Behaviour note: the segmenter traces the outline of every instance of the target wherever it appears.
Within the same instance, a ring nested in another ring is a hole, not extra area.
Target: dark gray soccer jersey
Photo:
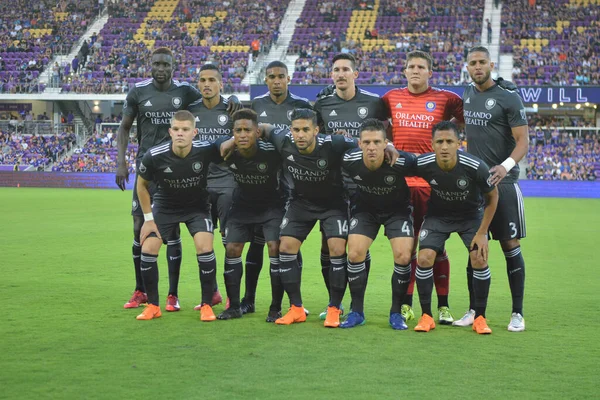
[[[366,166],[363,159],[363,153],[361,149],[348,150],[344,156],[342,166],[344,170],[357,186],[358,190],[358,197],[355,204],[362,209],[367,209],[374,212],[389,212],[406,209],[410,202],[410,193],[404,177],[413,175],[416,164],[416,156],[399,150],[399,157],[393,166],[384,161],[381,167],[374,171],[369,170]]]
[[[226,164],[230,169],[235,180],[238,185],[235,192],[234,201],[246,204],[252,209],[262,209],[281,206],[283,197],[280,189],[279,180],[282,164],[281,157],[275,147],[271,143],[259,141],[256,154],[250,158],[245,158],[236,151],[226,160]]]
[[[123,107],[123,115],[137,118],[137,138],[139,145],[136,158],[140,159],[149,148],[170,140],[169,129],[172,117],[175,112],[186,109],[188,105],[201,98],[200,92],[188,83],[174,80],[167,91],[159,91],[153,83],[153,78],[138,82],[129,92]]]
[[[153,197],[153,206],[155,211],[171,213],[191,210],[206,211],[208,207],[207,176],[209,165],[214,162],[221,162],[218,144],[193,140],[191,152],[184,158],[177,157],[172,150],[172,142],[170,141],[149,149],[143,157],[138,169],[138,174],[146,180],[156,182],[157,190]]]
[[[428,203],[427,215],[446,217],[463,217],[476,215],[482,213],[484,204],[482,193],[490,193],[495,187],[489,183],[490,174],[488,165],[479,158],[458,150],[458,158],[456,166],[450,171],[443,171],[436,162],[435,153],[427,153],[418,157],[417,162],[416,174],[428,182],[431,188],[431,196]]]
[[[284,169],[289,172],[294,184],[294,188],[292,194],[293,198],[304,199],[324,207],[331,205],[337,207],[343,200],[343,192],[341,174],[341,167],[342,157],[346,150],[358,147],[356,140],[337,135],[326,135],[318,134],[315,139],[317,145],[311,154],[301,154],[295,144],[290,130],[278,130],[271,133],[269,141],[275,145],[283,160]]]
[[[368,118],[375,118],[384,121],[388,120],[388,108],[380,97],[376,94],[357,88],[356,95],[351,99],[347,101],[339,97],[336,93],[320,98],[315,102],[314,109],[316,111],[319,126],[323,128],[325,134],[332,134],[339,130],[345,130],[353,137],[359,137],[359,128],[363,121]]]
[[[514,149],[516,144],[511,128],[527,124],[526,112],[521,98],[517,92],[505,89],[495,85],[483,92],[479,92],[472,83],[464,89],[463,100],[465,127],[467,139],[468,152],[483,160],[490,166],[495,166],[500,164],[508,158]],[[504,183],[518,182],[519,170],[518,163],[501,182]]]
[[[189,105],[188,110],[196,117],[196,127],[198,130],[198,140],[205,141],[213,142],[226,136],[231,136],[232,132],[233,124],[227,110],[229,104],[228,100],[221,96],[220,101],[216,106],[210,109],[206,107],[201,99]],[[209,170],[209,181],[208,183],[210,187],[231,187],[235,186],[230,170],[224,165],[212,164]]]
[[[278,129],[289,129],[291,122],[291,114],[294,109],[299,108],[312,109],[312,107],[307,99],[295,95],[288,91],[286,99],[280,104],[276,104],[270,97],[270,92],[257,97],[252,101],[251,108],[253,110],[257,113],[259,123],[267,123],[272,125]]]

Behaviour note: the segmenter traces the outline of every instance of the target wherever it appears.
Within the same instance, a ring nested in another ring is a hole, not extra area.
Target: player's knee
[[[334,240],[330,240],[329,247],[329,251],[330,257],[338,257],[344,255],[346,252],[346,241],[342,239],[332,239]]]
[[[279,253],[295,254],[299,251],[299,247],[292,238],[287,238],[285,237],[281,239],[279,247]]]
[[[501,247],[504,252],[506,252],[512,250],[517,247],[520,246],[520,240],[516,238],[507,240],[500,242]]]
[[[271,241],[267,242],[267,245],[269,257],[277,257],[279,252],[279,242],[277,241]]]
[[[436,254],[435,251],[428,249],[424,249],[426,250],[421,250],[418,255],[418,264],[420,267],[427,268],[432,267],[434,264]]]
[[[353,263],[360,262],[366,259],[366,255],[367,251],[362,249],[356,248],[349,248],[348,251],[348,261]]]
[[[409,250],[394,250],[394,263],[395,263],[399,265],[406,265],[410,263],[412,258],[412,254],[411,249],[407,249]]]
[[[228,243],[226,246],[226,256],[230,258],[234,258],[241,257],[243,250],[244,244],[242,243]]]
[[[142,245],[142,251],[143,253],[152,254],[158,254],[159,251],[162,243],[161,240],[156,237],[150,237],[146,239]]]
[[[487,264],[487,262],[481,257],[477,256],[477,251],[471,251],[469,257],[470,262],[473,269],[483,269]]]

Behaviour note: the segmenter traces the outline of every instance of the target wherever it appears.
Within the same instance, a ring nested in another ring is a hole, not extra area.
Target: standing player
[[[523,197],[518,183],[519,171],[518,164],[528,151],[529,139],[526,112],[524,106],[515,86],[505,81],[496,83],[491,77],[491,72],[494,67],[487,48],[479,46],[470,50],[467,57],[467,69],[474,82],[465,89],[463,96],[465,124],[468,152],[480,158],[493,167],[489,170],[493,173],[491,180],[492,184],[497,185],[500,196],[497,212],[490,226],[493,239],[499,240],[506,260],[508,278],[512,296],[512,313],[508,330],[514,332],[524,331],[523,305],[525,274],[525,263],[521,253],[520,239],[526,237]],[[473,317],[471,309],[460,322],[462,326],[472,324]],[[468,277],[473,273],[472,268],[467,268]]]
[[[296,96],[287,89],[290,81],[287,67],[282,61],[273,61],[267,65],[266,70],[265,82],[268,88],[268,92],[252,100],[251,109],[257,113],[259,122],[269,124],[278,129],[289,129],[291,121],[291,113],[296,108],[313,109],[307,99]],[[255,299],[257,284],[262,267],[265,239],[262,235],[262,230],[258,229],[249,247],[246,258],[245,293],[242,303],[242,312],[255,312]],[[290,180],[284,172],[282,182],[288,193]]]
[[[472,278],[474,317],[473,330],[480,334],[490,334],[492,330],[488,327],[485,316],[491,276],[488,264],[488,230],[498,203],[498,192],[491,180],[490,171],[485,162],[469,154],[458,150],[460,143],[457,127],[452,122],[444,121],[434,126],[432,132],[434,153],[423,154],[417,158],[417,174],[430,182],[432,191],[427,212],[419,236],[419,249],[416,279],[420,302],[423,313],[414,329],[419,332],[427,332],[436,327],[431,310],[431,295],[433,287],[433,267],[436,256],[444,247],[446,241],[453,232],[458,233],[469,252],[469,257],[474,270]]]
[[[123,119],[118,131],[118,154],[116,180],[117,185],[123,190],[129,179],[127,162],[125,158],[126,149],[129,142],[129,133],[135,119],[137,119],[137,138],[139,146],[136,158],[136,168],[143,156],[150,147],[163,143],[169,139],[169,128],[171,120],[176,111],[182,110],[201,97],[200,93],[186,82],[181,82],[172,79],[173,63],[173,54],[168,48],[159,48],[153,51],[151,61],[151,69],[152,79],[145,80],[135,84],[128,94],[123,109]],[[133,192],[132,212],[133,218],[134,238],[132,250],[136,280],[136,288],[131,298],[123,307],[127,308],[136,308],[147,300],[140,268],[140,259],[142,251],[140,239],[140,232],[144,221],[139,202],[136,183]],[[164,237],[167,242],[167,258],[170,286],[167,302],[167,311],[176,311],[180,309],[177,298],[177,286],[181,262],[181,241],[177,230],[171,237]],[[155,190],[151,187],[150,192]]]
[[[148,297],[148,305],[136,319],[145,320],[161,317],[161,312],[158,301],[158,274],[157,258],[161,245],[161,238],[169,237],[178,228],[180,223],[185,223],[194,240],[197,256],[202,295],[202,306],[200,314],[201,321],[211,321],[216,319],[211,306],[211,302],[216,274],[216,263],[213,247],[213,228],[206,187],[207,171],[211,163],[220,160],[218,144],[192,140],[197,134],[194,117],[189,111],[183,110],[173,114],[169,131],[172,141],[150,148],[145,154],[138,167],[137,189],[144,219],[140,237],[142,246],[141,270]],[[157,188],[152,206],[148,189],[150,182],[156,182]]]
[[[349,150],[344,156],[342,167],[357,185],[357,196],[351,201],[351,211],[350,230],[348,240],[348,281],[352,299],[352,311],[340,326],[345,329],[365,324],[364,307],[364,298],[367,282],[365,259],[369,248],[375,239],[381,226],[385,226],[385,234],[389,240],[394,254],[394,271],[392,277],[392,303],[389,322],[394,329],[403,330],[408,328],[400,313],[403,300],[410,281],[410,261],[414,242],[409,190],[406,184],[405,176],[411,174],[416,164],[416,156],[402,151],[396,162],[391,166],[384,162],[384,151],[387,145],[386,129],[383,123],[376,119],[366,119],[360,127],[360,149]]]
[[[433,61],[429,53],[421,51],[413,51],[408,54],[404,73],[408,81],[408,87],[390,90],[383,97],[391,116],[394,147],[398,149],[418,155],[431,152],[431,130],[434,125],[442,121],[454,118],[462,123],[463,117],[462,101],[459,96],[451,92],[429,86],[429,80],[433,75],[432,69]],[[450,266],[446,252],[442,248],[440,253],[436,258],[433,271],[438,300],[438,316],[440,324],[451,324],[454,320],[449,308],[448,298],[449,290]],[[414,223],[415,239],[417,239],[422,222],[427,209],[427,204],[431,191],[428,182],[418,177],[409,177],[407,182],[411,192],[411,198],[414,209]],[[412,296],[414,287],[416,266],[416,240],[411,264],[411,280],[402,310],[403,317],[408,321],[414,318],[414,313],[412,309]]]
[[[388,113],[386,105],[378,95],[358,88],[355,83],[359,73],[356,67],[356,60],[351,54],[343,53],[335,56],[332,61],[332,68],[331,77],[336,89],[331,93],[318,98],[314,105],[320,130],[326,134],[342,134],[350,137],[359,138],[359,127],[366,118],[373,118],[383,121],[388,121]],[[323,275],[326,285],[329,291],[328,271],[331,266],[324,235],[323,238],[321,256],[321,262]],[[352,197],[356,189],[351,179],[347,178],[344,180],[347,193]],[[367,276],[370,268],[370,254],[367,254],[366,264]],[[325,319],[326,311],[320,314],[321,319]]]
[[[281,157],[272,144],[258,140],[258,124],[256,112],[249,110],[240,110],[233,115],[233,135],[236,149],[227,160],[227,165],[231,170],[238,187],[235,192],[233,202],[227,219],[226,236],[226,258],[224,275],[230,307],[218,315],[218,319],[240,318],[243,311],[240,306],[240,288],[242,273],[242,264],[241,260],[244,244],[251,241],[257,227],[267,242],[270,261],[272,296],[272,302],[266,322],[272,322],[281,317],[281,305],[284,292],[279,277],[279,229],[284,213],[284,201],[283,192],[280,187]]]

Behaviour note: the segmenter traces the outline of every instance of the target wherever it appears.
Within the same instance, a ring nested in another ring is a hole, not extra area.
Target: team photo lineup
[[[314,274],[315,267],[303,264],[302,243],[318,223],[321,237],[321,272],[329,300],[318,317],[326,328],[353,328],[366,324],[364,308],[371,264],[380,256],[369,251],[382,226],[393,255],[389,325],[394,330],[413,330],[427,333],[439,324],[470,328],[478,334],[492,334],[485,317],[492,273],[488,264],[489,252],[503,251],[512,304],[504,304],[508,332],[525,331],[523,308],[525,265],[519,242],[526,234],[523,197],[518,183],[519,163],[527,154],[529,143],[527,114],[516,86],[510,81],[492,78],[493,63],[485,46],[470,47],[466,60],[468,73],[472,81],[462,96],[430,85],[434,61],[427,51],[408,52],[404,68],[408,86],[391,90],[381,97],[357,86],[357,60],[349,53],[339,53],[331,63],[331,85],[321,91],[315,100],[295,96],[288,88],[290,78],[286,64],[276,60],[265,66],[267,93],[253,99],[250,108],[243,108],[236,96],[224,97],[222,72],[213,63],[202,64],[196,85],[173,79],[174,54],[164,46],[151,52],[151,78],[137,83],[128,92],[117,137],[118,147],[116,183],[123,191],[130,178],[126,154],[131,127],[137,121],[138,150],[132,207],[134,237],[132,250],[136,287],[125,308],[143,308],[137,320],[161,318],[163,299],[159,298],[159,263],[164,277],[168,270],[168,289],[164,311],[179,312],[178,287],[182,261],[181,224],[185,224],[195,246],[202,301],[196,307],[203,322],[236,319],[255,311],[256,289],[263,264],[268,265],[271,285],[271,305],[265,312],[266,322],[283,325],[305,322],[310,312],[304,306],[301,288],[302,273]],[[449,305],[450,260],[455,268],[466,268],[469,304],[454,305],[468,310],[456,319]],[[467,249],[464,254],[446,254],[445,243],[452,233],[457,233]],[[225,248],[225,260],[216,260],[213,246],[216,227]],[[416,315],[412,305],[415,283],[423,315]],[[212,306],[225,302],[225,310],[216,316]],[[222,270],[226,297],[216,281]],[[159,261],[162,244],[166,244],[166,263]],[[431,306],[435,286],[437,310]],[[495,279],[504,279],[496,268]],[[240,294],[243,279],[246,293]],[[264,260],[265,246],[269,260]]]

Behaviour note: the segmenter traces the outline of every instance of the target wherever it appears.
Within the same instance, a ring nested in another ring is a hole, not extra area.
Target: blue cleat
[[[357,312],[352,312],[350,313],[349,313],[345,321],[340,324],[340,328],[351,328],[364,325],[366,322],[364,315],[364,314]]]
[[[391,313],[390,315],[389,322],[390,326],[395,330],[406,330],[409,328],[408,327],[403,316],[399,313]]]

